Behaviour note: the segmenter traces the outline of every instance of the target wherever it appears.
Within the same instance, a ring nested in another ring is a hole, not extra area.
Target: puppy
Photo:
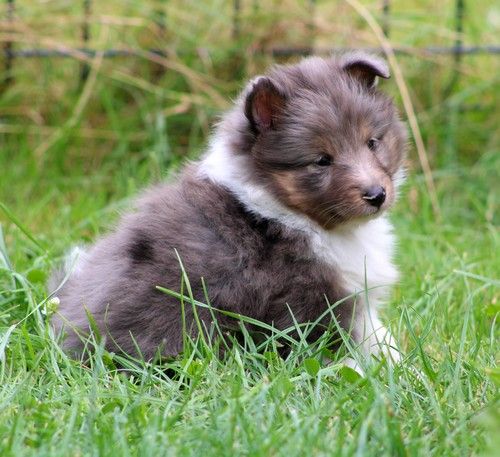
[[[309,57],[294,65],[273,67],[267,75],[255,78],[248,84],[232,109],[223,116],[212,137],[207,152],[199,162],[187,165],[175,182],[154,187],[137,200],[134,211],[122,218],[116,229],[80,256],[60,287],[57,274],[52,281],[61,304],[52,322],[56,330],[66,332],[65,348],[76,356],[82,354],[84,337],[90,333],[89,313],[105,339],[106,348],[152,359],[157,352],[165,356],[177,355],[183,348],[183,331],[195,337],[198,331],[197,318],[207,330],[213,323],[213,313],[200,306],[195,317],[191,303],[183,307],[178,299],[159,291],[157,285],[179,292],[181,287],[181,261],[190,282],[193,298],[206,303],[205,289],[212,307],[254,318],[281,330],[299,323],[316,323],[308,338],[315,340],[328,328],[333,316],[367,355],[397,354],[393,340],[377,316],[377,308],[399,275],[391,260],[395,241],[385,213],[394,202],[401,175],[407,133],[390,98],[376,88],[377,77],[389,78],[386,62],[368,54],[354,53],[328,58]],[[238,322],[222,313],[217,313],[217,324],[223,329],[234,329]]]

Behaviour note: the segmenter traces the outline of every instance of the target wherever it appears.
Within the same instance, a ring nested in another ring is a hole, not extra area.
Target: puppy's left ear
[[[250,87],[246,96],[244,108],[244,112],[249,122],[252,129],[255,133],[262,133],[275,128],[283,111],[286,101],[284,94],[277,88],[270,78],[266,77],[259,77],[250,83]]]
[[[372,55],[360,52],[344,55],[341,62],[342,69],[348,73],[354,78],[360,81],[365,87],[370,88],[374,87],[377,81],[377,77],[381,77],[385,79],[391,78],[386,62],[382,59]]]

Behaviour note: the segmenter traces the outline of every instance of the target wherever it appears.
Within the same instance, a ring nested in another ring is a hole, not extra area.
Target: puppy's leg
[[[357,312],[351,334],[354,341],[359,345],[368,358],[373,355],[377,357],[384,356],[388,362],[397,363],[401,360],[401,356],[394,338],[386,327],[382,323],[375,308],[369,306],[364,306]]]

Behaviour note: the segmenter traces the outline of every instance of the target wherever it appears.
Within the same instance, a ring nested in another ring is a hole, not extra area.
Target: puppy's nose
[[[367,203],[378,208],[384,203],[386,197],[386,193],[385,189],[381,186],[372,186],[367,188],[364,193],[362,198],[367,201]]]

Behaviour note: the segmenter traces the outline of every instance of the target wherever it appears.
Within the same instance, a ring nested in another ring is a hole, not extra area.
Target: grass
[[[257,44],[304,43],[311,32],[304,20],[307,2],[286,2],[255,11],[248,7],[242,16],[240,41],[230,42],[231,14],[224,2],[194,2],[183,9],[176,1],[168,2],[169,39],[190,51],[163,63],[171,66],[165,75],[147,60],[93,61],[86,87],[74,80],[81,68],[73,60],[21,61],[14,66],[16,82],[0,94],[0,434],[1,456],[136,455],[406,455],[417,456],[496,455],[500,446],[498,342],[499,285],[498,176],[500,170],[497,57],[467,57],[462,61],[459,80],[448,95],[445,90],[454,73],[447,58],[400,58],[432,167],[443,219],[436,220],[415,151],[409,152],[410,177],[392,217],[399,240],[398,259],[402,277],[384,314],[406,355],[402,364],[393,368],[373,363],[363,379],[343,368],[336,358],[327,365],[321,341],[310,347],[298,340],[291,355],[283,360],[272,346],[258,352],[248,339],[219,359],[212,348],[200,343],[188,346],[184,355],[161,366],[126,360],[128,374],[116,370],[116,357],[99,350],[87,366],[67,358],[53,338],[46,321],[54,306],[46,301],[46,275],[72,244],[92,241],[111,226],[130,198],[148,183],[169,178],[185,159],[198,157],[215,115],[237,91],[246,75],[258,72],[270,59],[248,54],[242,63],[237,54]],[[149,20],[158,2],[120,2],[111,1],[96,7],[91,46],[155,46],[160,38],[152,33]],[[452,44],[453,2],[429,17],[430,2],[407,1],[393,7],[391,38],[396,45]],[[77,24],[74,7],[58,2],[31,3],[29,8],[20,4],[21,25],[30,29],[22,38],[36,40],[51,35],[56,43],[79,45],[70,28]],[[314,42],[330,46],[333,33],[338,45],[373,45],[373,35],[345,3],[332,12],[331,2],[318,2]],[[469,12],[464,33],[467,44],[494,42],[495,2],[481,1]],[[196,54],[199,42],[206,44],[208,54]],[[394,84],[384,83],[395,96],[399,100]],[[378,14],[372,2],[365,2],[374,14]]]
[[[116,371],[111,355],[99,352],[87,367],[67,358],[52,339],[45,315],[50,309],[45,301],[44,277],[56,257],[47,251],[47,242],[17,228],[8,228],[8,245],[1,247],[3,266],[0,274],[2,287],[0,356],[2,360],[0,376],[0,451],[4,455],[301,455],[306,451],[316,455],[469,455],[484,452],[488,439],[497,439],[498,415],[498,334],[494,323],[499,310],[498,291],[498,237],[490,215],[499,156],[484,156],[476,166],[443,171],[436,179],[445,222],[436,225],[421,175],[413,175],[393,217],[400,238],[399,259],[403,277],[386,315],[406,354],[403,364],[394,368],[374,365],[361,380],[336,364],[327,365],[321,357],[321,345],[306,347],[298,341],[293,354],[284,361],[271,350],[258,352],[249,344],[236,347],[221,361],[210,347],[191,346],[182,357],[159,367],[128,361],[129,375]],[[97,212],[93,217],[102,220],[103,212]],[[11,251],[18,260],[8,261]],[[67,237],[60,245],[72,244]],[[11,215],[9,227],[16,224]]]

